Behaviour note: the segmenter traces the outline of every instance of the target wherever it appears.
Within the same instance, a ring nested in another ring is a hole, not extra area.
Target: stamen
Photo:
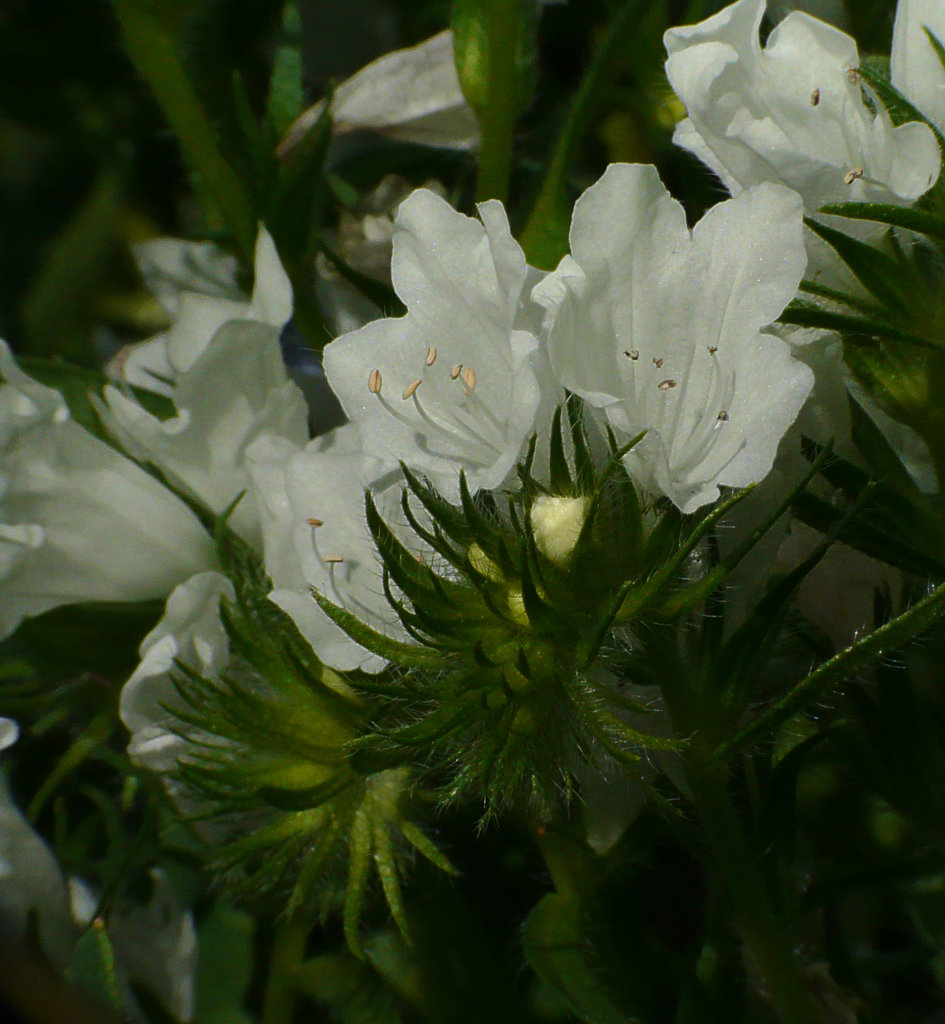
[[[812,106],[818,106],[820,102],[821,96],[821,92],[819,88],[815,88],[812,92],[810,98],[810,102]]]
[[[858,84],[859,80],[859,73],[857,68],[851,68],[846,69],[846,75],[851,84]]]
[[[710,355],[714,355],[718,350],[718,346],[713,345],[708,347],[707,351],[708,351]]]
[[[658,387],[660,391],[664,391],[675,388],[677,385],[677,381],[673,379],[666,379],[658,383]]]
[[[639,359],[639,352],[636,348],[632,350],[625,350],[624,355],[631,360],[635,361]]]
[[[380,395],[382,384],[382,379],[380,371],[376,368],[371,371],[369,377],[368,384],[370,392],[376,395]]]
[[[664,361],[663,357],[658,358],[654,357],[652,361],[654,366],[658,369],[662,367]]]
[[[322,520],[318,518],[314,517],[309,517],[306,521],[309,526],[315,529],[324,525]]]
[[[327,564],[331,565],[340,564],[344,562],[344,556],[336,555],[323,556],[323,561]]]
[[[729,415],[728,411],[723,409],[718,413],[717,420],[723,422],[729,420]]]
[[[462,374],[462,378],[464,386],[470,392],[474,391],[477,383],[477,378],[475,370],[471,367],[466,367]]]
[[[450,373],[450,378],[455,381],[459,376],[463,369],[463,364],[456,364],[451,368]]]
[[[425,362],[427,366],[431,366],[435,363],[437,356],[437,348],[431,345],[426,352]]]
[[[865,172],[863,167],[855,167],[846,172],[843,180],[846,185],[851,185],[854,181],[863,177]]]
[[[421,379],[416,379],[409,384],[408,384],[404,391],[402,396],[403,400],[408,400],[415,394],[421,383]]]

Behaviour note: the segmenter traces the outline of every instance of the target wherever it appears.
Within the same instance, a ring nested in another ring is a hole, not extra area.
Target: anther
[[[865,173],[863,167],[856,167],[849,170],[844,176],[844,183],[847,185],[851,185],[854,181],[863,177]]]
[[[308,525],[314,529],[322,526],[324,522],[320,519],[315,517],[309,517],[306,521]]]
[[[421,383],[421,379],[414,379],[404,390],[402,396],[404,400],[407,400],[414,395]]]
[[[475,371],[472,367],[466,367],[462,374],[462,379],[465,387],[471,392],[475,390],[477,379]]]
[[[330,564],[331,565],[343,563],[344,559],[341,555],[330,555],[324,557],[323,560],[326,564]]]
[[[435,363],[437,356],[437,348],[434,346],[429,346],[425,359],[426,366],[431,366]]]
[[[710,355],[714,355],[718,350],[718,346],[714,345],[708,347],[707,351]]]
[[[634,361],[638,360],[639,356],[639,351],[635,349],[630,350],[625,350],[624,355],[631,360]]]
[[[815,88],[812,92],[810,98],[810,102],[812,106],[818,106],[820,102],[821,96],[821,92],[819,88]]]
[[[674,388],[678,385],[675,379],[666,379],[658,383],[659,390],[664,391]]]
[[[450,373],[450,378],[455,381],[459,376],[463,369],[463,364],[456,364],[451,368]]]
[[[654,357],[652,361],[654,366],[657,368],[661,368],[664,361],[664,357],[656,358]]]
[[[848,68],[846,71],[846,75],[849,81],[853,84],[857,84],[859,80],[859,73],[857,68]]]
[[[729,414],[726,410],[722,410],[718,413],[717,420],[720,421],[727,421],[729,418]]]
[[[368,383],[369,389],[371,393],[378,395],[380,394],[382,385],[382,378],[379,369],[375,369],[370,372]]]

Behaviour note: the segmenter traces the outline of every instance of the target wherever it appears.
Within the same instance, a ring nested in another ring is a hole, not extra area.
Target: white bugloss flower
[[[740,0],[699,24],[671,29],[663,37],[669,55],[666,65],[667,77],[690,114],[676,129],[675,141],[704,161],[733,193],[763,182],[781,182],[802,194],[808,213],[831,201],[911,202],[932,187],[939,173],[940,155],[934,135],[928,126],[913,122],[895,128],[884,109],[870,110],[862,95],[856,42],[843,32],[805,13],[794,11],[772,31],[763,49],[758,36],[767,0]]]
[[[312,596],[313,588],[376,630],[403,641],[408,638],[383,592],[381,564],[364,515],[364,489],[376,477],[377,463],[360,452],[356,426],[346,425],[298,450],[279,438],[260,438],[249,452],[254,496],[260,509],[264,540],[264,564],[274,588],[269,598],[290,616],[324,663],[339,670],[361,669],[375,672],[384,667],[384,660],[360,647],[324,614]],[[392,486],[376,498],[382,514],[391,519],[399,510],[400,486]]]
[[[234,598],[233,586],[220,572],[208,571],[196,575],[176,588],[168,598],[163,617],[142,642],[140,649],[141,661],[122,689],[120,700],[120,716],[132,735],[128,754],[137,762],[157,772],[173,770],[188,743],[177,733],[181,723],[173,716],[172,708],[183,706],[172,679],[176,665],[183,664],[206,678],[216,678],[229,660],[229,644],[220,616],[221,597]]]
[[[543,399],[554,400],[543,389],[544,357],[538,346],[540,312],[528,299],[526,285],[533,275],[510,231],[503,206],[494,200],[479,205],[481,221],[461,215],[429,190],[417,190],[401,205],[394,225],[392,283],[409,310],[404,317],[379,320],[334,341],[325,348],[325,367],[330,383],[349,417],[358,425],[365,454],[394,469],[401,460],[428,475],[449,499],[458,499],[458,469],[465,469],[472,489],[498,487],[513,468],[536,421]]]
[[[690,233],[682,206],[670,197],[652,166],[614,164],[576,203],[570,235],[572,253],[533,293],[546,308],[550,358],[560,382],[597,409],[622,441],[646,430],[647,434],[625,459],[628,470],[645,489],[668,496],[685,513],[716,499],[721,485],[743,486],[760,480],[770,469],[780,438],[796,416],[814,382],[810,370],[792,357],[788,344],[760,330],[776,318],[795,292],[806,262],[802,238],[801,201],[796,194],[780,186],[762,185],[712,208]]]
[[[135,464],[73,422],[61,395],[29,378],[16,365],[8,348],[0,341],[0,609],[0,638],[12,633],[23,619],[62,605],[91,601],[136,601],[162,598],[179,582],[215,563],[212,541],[187,506]]]
[[[374,131],[396,140],[460,150],[476,149],[480,143],[478,122],[462,93],[455,66],[452,30],[446,30],[417,45],[389,53],[374,61],[337,87],[331,101],[334,134],[363,130]],[[285,157],[322,115],[325,102],[320,102],[302,114],[292,125],[279,147],[278,154]]]
[[[170,393],[178,415],[162,420],[145,409],[130,395],[113,386],[105,387],[102,420],[130,454],[151,462],[216,513],[221,513],[248,485],[242,457],[247,446],[262,433],[277,433],[301,444],[308,438],[308,410],[302,393],[287,376],[280,348],[277,328],[250,320],[226,322]],[[258,544],[258,525],[252,503],[244,500],[237,506],[230,523],[248,541]]]
[[[892,83],[937,127],[945,133],[945,69],[929,38],[929,33],[945,46],[945,4],[940,0],[899,0],[894,26],[890,66]]]
[[[237,278],[239,267],[237,260],[211,243],[196,243],[174,238],[157,238],[135,246],[134,254],[146,284],[164,308],[172,323],[167,330],[146,341],[127,346],[109,364],[108,371],[115,379],[170,396],[177,380],[195,364],[221,326],[231,321],[252,321],[281,329],[292,317],[293,299],[290,282],[282,266],[272,238],[264,227],[260,227],[255,250],[255,280],[252,296],[248,298],[241,293]]]

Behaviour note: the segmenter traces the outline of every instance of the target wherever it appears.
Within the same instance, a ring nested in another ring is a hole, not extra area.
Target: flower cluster
[[[945,70],[933,37],[945,35],[942,4],[899,2],[889,87],[913,106],[916,120],[892,110],[860,64],[853,39],[811,16],[794,12],[759,43],[765,0],[739,0],[701,24],[668,31],[666,75],[688,112],[674,140],[702,160],[731,192],[692,227],[652,165],[615,163],[575,201],[566,256],[550,271],[530,266],[499,201],[484,201],[467,217],[429,187],[412,191],[393,218],[390,281],[406,312],[367,321],[333,339],[308,365],[316,384],[289,368],[294,294],[272,237],[259,228],[252,297],[239,292],[235,262],[213,246],[160,240],[136,253],[144,276],[170,318],[166,332],[118,354],[104,388],[78,398],[32,378],[0,343],[0,637],[10,637],[24,620],[70,604],[164,602],[117,703],[134,765],[157,774],[223,882],[247,900],[277,891],[290,913],[343,911],[346,938],[355,951],[372,863],[397,924],[408,930],[397,872],[416,851],[445,871],[451,867],[431,838],[431,810],[471,800],[485,821],[510,808],[541,824],[566,807],[581,777],[686,747],[686,729],[667,725],[660,695],[631,693],[628,665],[652,650],[647,639],[704,605],[798,495],[791,484],[760,515],[740,502],[773,469],[780,450],[801,451],[797,420],[809,398],[841,385],[836,360],[816,360],[776,323],[810,272],[840,274],[840,254],[815,247],[814,232],[846,230],[820,209],[852,199],[906,209],[936,185],[945,120]],[[475,122],[459,91],[447,35],[358,75],[335,93],[336,129],[365,124],[363,84],[391,66],[400,84],[428,80],[448,94],[449,147],[475,146]],[[411,93],[409,117],[386,97],[381,126],[395,136],[435,128],[437,109]],[[49,873],[62,916],[66,885],[25,821],[10,809],[11,830],[37,849],[32,874]],[[738,537],[720,544],[714,526],[738,505]],[[289,132],[288,151],[326,114],[319,106]],[[20,925],[33,896],[25,889],[11,905]],[[189,991],[179,990],[171,1013],[186,1018]],[[328,405],[348,420],[329,429]]]

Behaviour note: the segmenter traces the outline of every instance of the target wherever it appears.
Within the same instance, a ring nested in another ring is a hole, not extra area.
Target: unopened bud
[[[590,499],[585,496],[575,498],[559,496],[542,495],[537,497],[531,507],[530,520],[538,549],[553,563],[562,564],[568,560],[579,537],[589,509]]]

